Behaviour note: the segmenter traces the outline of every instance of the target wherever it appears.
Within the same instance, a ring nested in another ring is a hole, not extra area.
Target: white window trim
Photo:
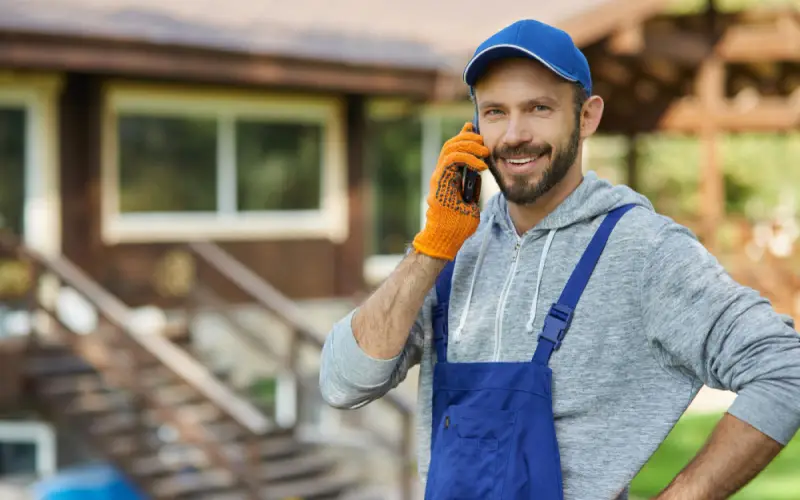
[[[346,241],[348,229],[348,209],[346,141],[344,125],[345,105],[342,99],[313,96],[281,95],[246,92],[208,91],[110,83],[105,90],[103,126],[101,183],[102,189],[101,216],[102,238],[107,244],[204,240],[274,240],[326,238],[336,243]],[[291,211],[236,212],[234,170],[229,149],[234,146],[221,139],[218,155],[218,211],[205,213],[172,213],[120,214],[119,207],[117,145],[117,114],[121,111],[136,111],[167,115],[219,117],[220,133],[228,135],[234,117],[259,117],[290,120],[305,119],[324,125],[321,206],[319,210]]]
[[[470,120],[474,112],[473,107],[471,103],[426,104],[421,110],[422,129],[421,180],[422,195],[420,201],[420,228],[424,227],[426,219],[427,204],[426,197],[429,190],[430,179],[433,174],[440,152],[441,123],[443,119],[451,118],[466,117],[465,121]],[[373,286],[379,284],[388,277],[404,257],[401,253],[396,255],[370,255],[365,260],[363,268],[364,279],[367,284]],[[487,171],[482,174],[482,186],[481,203],[483,204],[499,190],[491,174]],[[395,109],[400,109],[403,104],[395,101],[375,101],[373,109],[378,114],[385,112],[389,113]]]
[[[32,443],[36,445],[36,474],[41,478],[52,476],[57,472],[57,443],[55,430],[51,425],[43,422],[29,420],[27,421],[0,421],[0,442],[7,443],[19,443],[23,444]]]
[[[58,76],[42,74],[22,74],[0,71],[0,105],[24,107],[26,111],[25,154],[25,191],[24,224],[22,238],[26,245],[48,256],[58,256],[61,252],[61,204],[58,162],[58,132],[57,103],[62,81]]]

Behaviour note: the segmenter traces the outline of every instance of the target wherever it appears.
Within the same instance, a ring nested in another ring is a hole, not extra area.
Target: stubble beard
[[[519,205],[529,205],[534,203],[560,183],[566,176],[577,160],[580,138],[579,127],[575,126],[572,132],[565,142],[555,155],[552,154],[553,148],[549,145],[526,145],[514,148],[495,148],[489,160],[488,165],[490,171],[507,201]],[[512,156],[536,156],[541,154],[550,155],[550,164],[537,182],[531,182],[530,175],[503,175],[499,170],[496,163],[497,159]]]

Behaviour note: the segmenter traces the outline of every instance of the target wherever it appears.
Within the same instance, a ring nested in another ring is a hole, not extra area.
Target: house
[[[438,152],[440,141],[472,116],[455,72],[469,56],[476,41],[526,13],[511,0],[491,24],[475,18],[482,4],[448,13],[445,3],[406,2],[401,10],[384,2],[356,4],[341,14],[342,5],[323,7],[322,3],[232,2],[228,14],[220,14],[210,3],[108,2],[51,1],[4,4],[0,64],[3,69],[4,132],[16,147],[5,153],[14,161],[18,183],[28,179],[25,227],[17,198],[10,225],[38,248],[62,252],[129,304],[148,304],[161,298],[152,279],[163,249],[170,243],[205,239],[223,242],[236,256],[292,298],[346,297],[384,275],[386,257],[400,254],[421,217],[420,195],[426,178],[419,168]],[[586,45],[626,23],[658,11],[662,2],[575,0],[534,9],[528,14],[566,26]],[[24,161],[39,169],[22,174]]]
[[[800,77],[800,24],[796,13],[732,14],[709,9],[706,14],[668,16],[666,0],[570,0],[537,4],[497,0],[488,12],[486,2],[324,2],[305,0],[290,2],[157,2],[153,0],[31,0],[23,2],[0,1],[0,162],[4,179],[0,186],[1,223],[47,261],[47,268],[91,296],[89,303],[116,328],[125,328],[124,308],[150,307],[180,313],[201,283],[231,304],[281,304],[271,311],[285,321],[287,308],[299,306],[290,316],[323,325],[387,275],[424,218],[423,195],[442,142],[473,116],[459,73],[479,40],[520,17],[533,17],[561,26],[583,47],[593,69],[596,91],[608,101],[602,132],[633,138],[639,133],[666,130],[700,134],[709,151],[703,162],[701,233],[709,244],[725,207],[721,173],[713,151],[720,132],[728,130],[782,130],[799,124],[798,100],[790,98]],[[154,362],[166,364],[179,379],[219,406],[229,399],[223,384],[192,377],[205,363],[189,360],[179,348],[127,338]],[[28,307],[20,298],[33,286],[14,258],[0,262],[3,330],[26,330],[18,312]],[[76,357],[92,357],[82,350],[104,323],[87,311],[87,331],[70,347]],[[228,417],[260,427],[254,412],[226,407]],[[780,83],[749,68],[754,63],[780,68]],[[636,184],[636,154],[630,154],[626,180]],[[737,105],[734,97],[743,92],[756,95],[750,106]],[[37,422],[36,432],[54,441],[54,428]],[[293,303],[264,299],[278,291]],[[204,256],[221,265],[209,271]],[[286,331],[307,331],[293,323]]]

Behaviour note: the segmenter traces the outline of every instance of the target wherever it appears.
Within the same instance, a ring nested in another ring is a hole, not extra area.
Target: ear
[[[600,96],[591,96],[583,105],[581,112],[581,138],[586,138],[594,134],[598,127],[602,117],[604,109],[604,102]]]

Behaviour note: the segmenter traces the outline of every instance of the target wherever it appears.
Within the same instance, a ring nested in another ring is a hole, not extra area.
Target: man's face
[[[553,72],[536,62],[526,59],[510,59],[497,62],[489,69],[475,87],[479,113],[480,132],[486,145],[493,153],[488,165],[503,194],[509,202],[521,205],[532,204],[561,181],[578,161],[581,135],[580,110],[576,110],[574,86],[556,76]]]

